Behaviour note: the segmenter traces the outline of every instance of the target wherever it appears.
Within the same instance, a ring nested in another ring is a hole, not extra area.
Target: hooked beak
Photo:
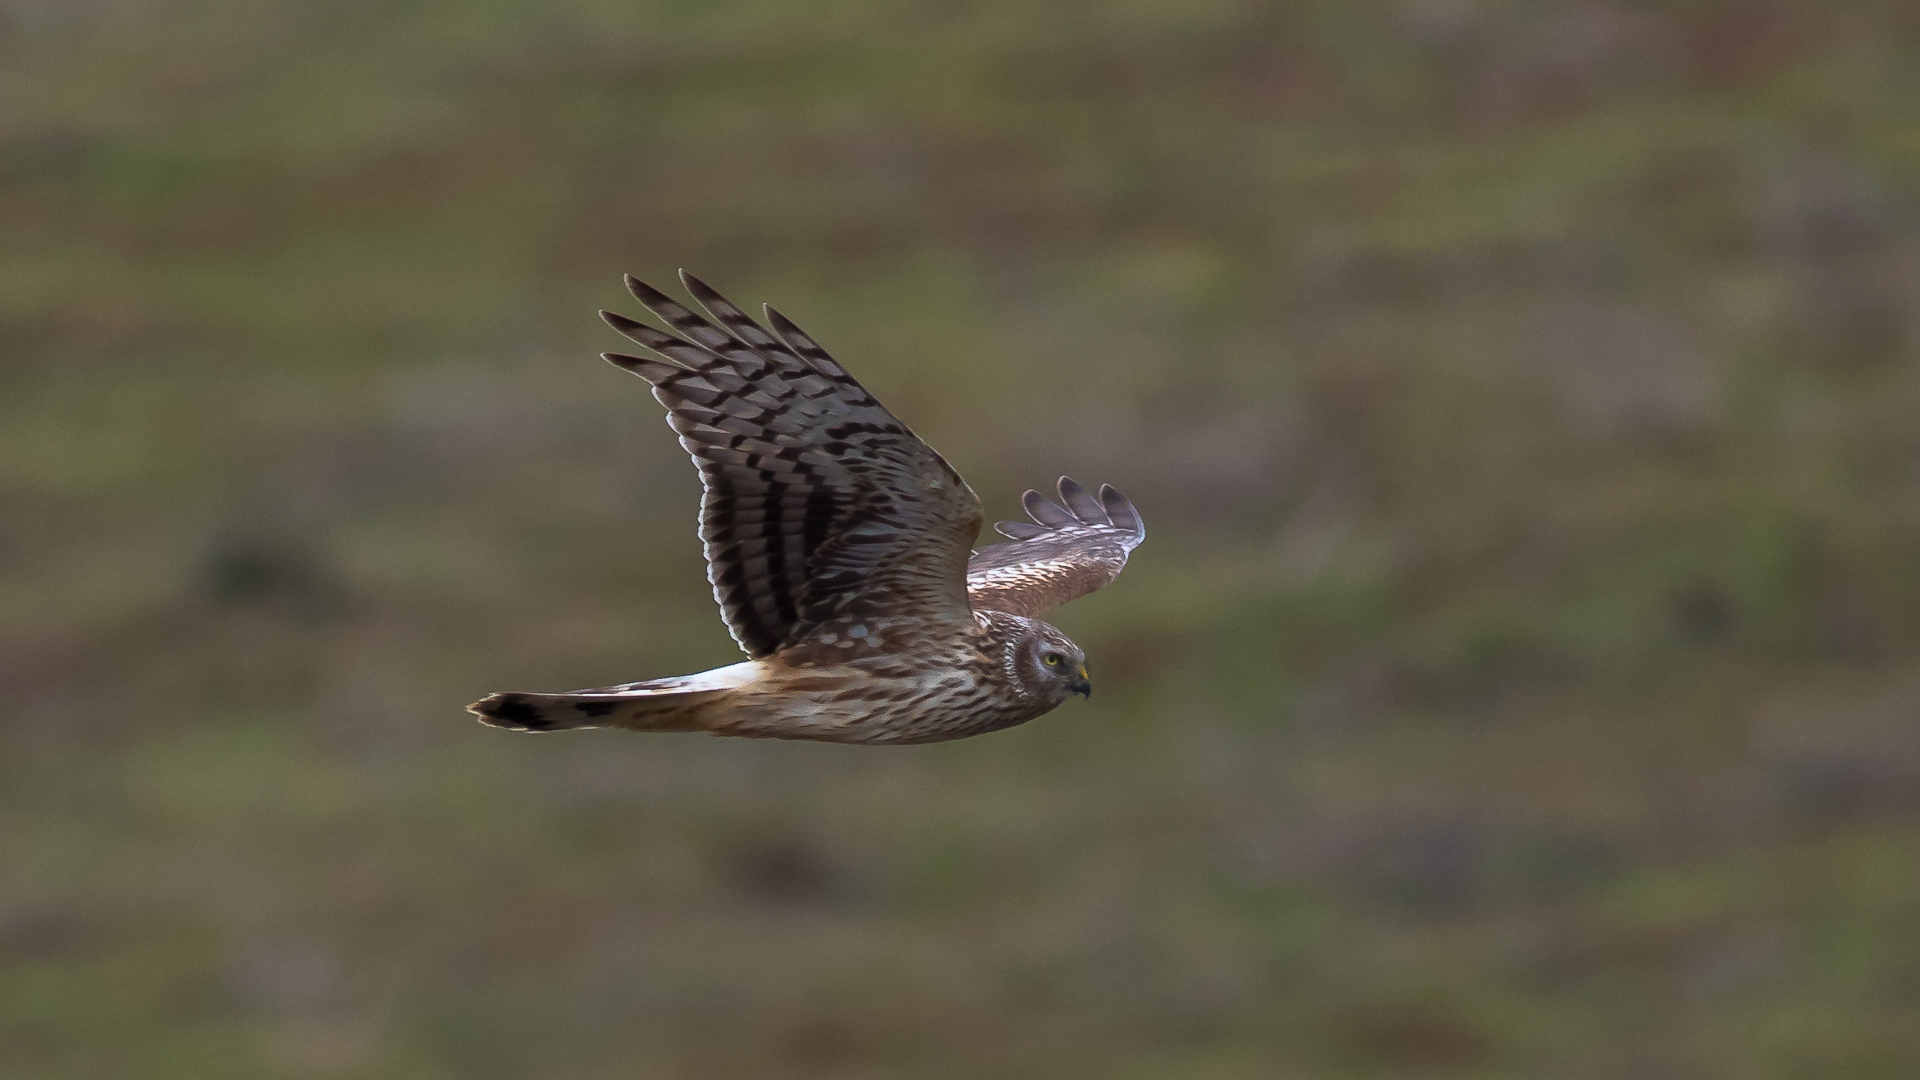
[[[1090,699],[1091,691],[1091,686],[1087,671],[1084,665],[1077,672],[1077,679],[1066,686],[1069,691],[1079,693],[1085,698]]]

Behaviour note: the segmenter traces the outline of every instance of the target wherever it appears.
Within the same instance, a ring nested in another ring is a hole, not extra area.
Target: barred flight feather
[[[697,278],[683,273],[682,280],[719,326],[635,278],[628,289],[675,334],[609,312],[604,316],[615,329],[676,363],[608,354],[608,359],[650,381],[684,447],[700,467],[704,490],[701,530],[717,602],[733,636],[750,657],[762,658],[801,641],[813,628],[860,601],[908,606],[932,620],[958,623],[968,618],[962,552],[979,527],[978,499],[953,470],[788,320],[774,319],[782,334],[777,338]]]

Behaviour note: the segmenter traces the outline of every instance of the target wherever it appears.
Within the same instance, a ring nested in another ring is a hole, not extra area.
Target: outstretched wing
[[[971,619],[965,580],[968,549],[980,529],[980,504],[972,490],[936,452],[895,418],[796,325],[768,307],[771,334],[700,280],[682,271],[681,281],[712,317],[711,322],[637,279],[626,278],[628,289],[678,336],[608,311],[600,314],[616,330],[667,359],[605,354],[608,360],[648,380],[700,472],[704,489],[700,530],[714,592],[732,636],[751,657],[760,658],[799,643],[817,626],[837,619],[900,618],[959,623]]]
[[[966,584],[972,603],[977,608],[1033,617],[1104,586],[1120,575],[1130,551],[1145,539],[1144,525],[1134,505],[1111,486],[1102,485],[1097,499],[1068,477],[1059,478],[1060,506],[1029,489],[1023,496],[1023,505],[1034,522],[997,522],[995,529],[1015,542],[985,546],[971,553]]]

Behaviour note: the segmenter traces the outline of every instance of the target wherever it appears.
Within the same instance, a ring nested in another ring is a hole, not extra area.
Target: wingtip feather
[[[1100,502],[1092,497],[1081,485],[1064,474],[1057,480],[1057,488],[1062,504],[1080,523],[1090,525],[1103,525],[1110,524],[1105,510]]]
[[[724,319],[723,310],[735,308],[718,291],[682,267],[678,272],[680,282],[690,295],[708,310],[709,314]]]
[[[606,361],[639,376],[656,385],[675,374],[688,370],[666,361],[648,357],[642,357],[604,351],[601,356]]]
[[[671,297],[631,274],[625,274],[624,279],[625,288],[637,299],[650,308],[657,302],[673,303]]]
[[[1040,525],[1049,528],[1057,528],[1076,523],[1076,519],[1069,513],[1040,494],[1037,490],[1030,489],[1022,494],[1022,505],[1031,518]]]
[[[646,344],[645,333],[658,334],[663,333],[621,313],[603,309],[597,314],[615,331],[641,344]]]
[[[783,343],[717,290],[689,272],[682,270],[680,274],[682,282],[692,296],[707,310],[708,314],[723,325],[736,339],[754,349],[784,353],[788,350]]]
[[[769,305],[763,305],[763,310],[774,332],[792,352],[815,370],[831,378],[842,378],[847,374],[820,345],[790,319]]]
[[[1103,483],[1099,490],[1099,497],[1110,521],[1115,527],[1132,531],[1136,545],[1145,539],[1144,522],[1137,509],[1124,495],[1110,485]]]

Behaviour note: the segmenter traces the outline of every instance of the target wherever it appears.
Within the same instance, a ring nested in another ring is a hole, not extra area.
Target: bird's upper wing
[[[897,618],[960,623],[971,619],[966,583],[967,553],[981,526],[980,504],[973,491],[935,451],[903,425],[793,322],[768,307],[771,334],[701,281],[683,272],[682,282],[713,318],[709,321],[631,276],[627,288],[678,336],[611,312],[600,313],[614,328],[667,360],[606,353],[606,359],[647,379],[701,473],[704,489],[700,530],[714,593],[733,638],[755,659],[799,643],[821,624],[838,619]]]
[[[999,522],[994,528],[1015,542],[982,547],[971,554],[967,575],[968,592],[974,607],[1032,617],[1103,587],[1120,575],[1130,551],[1145,539],[1144,524],[1131,502],[1110,486],[1102,485],[1097,499],[1069,478],[1062,477],[1058,484],[1061,506],[1030,490],[1023,495],[1023,505],[1034,522]]]

